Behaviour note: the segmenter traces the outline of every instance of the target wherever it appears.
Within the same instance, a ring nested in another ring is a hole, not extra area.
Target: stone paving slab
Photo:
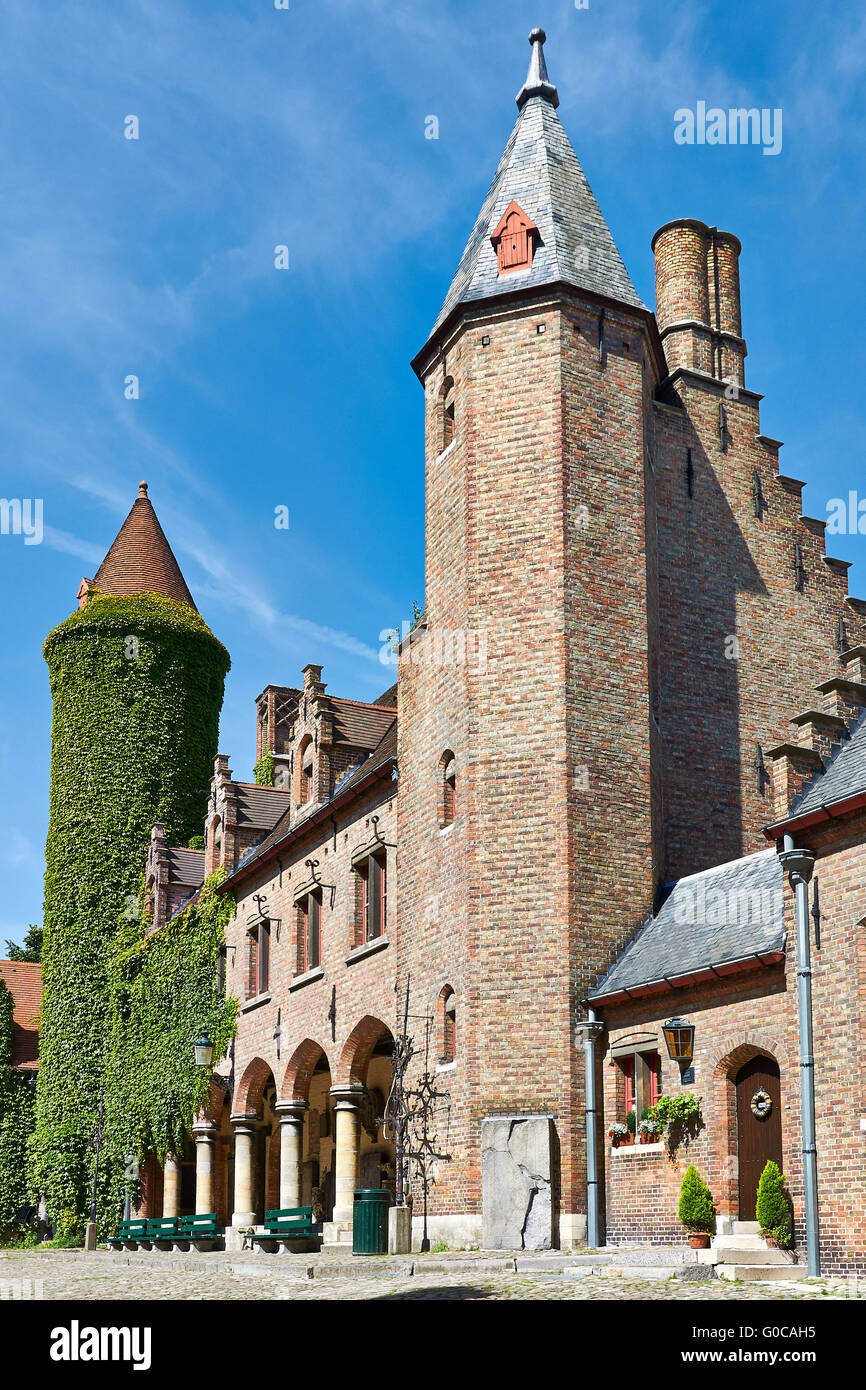
[[[539,1268],[537,1272],[508,1270],[479,1259],[473,1267],[465,1260],[439,1258],[437,1270],[426,1267],[421,1257],[412,1261],[412,1275],[379,1265],[375,1279],[349,1274],[337,1264],[317,1269],[310,1279],[306,1259],[289,1274],[277,1256],[272,1266],[261,1261],[247,1262],[242,1272],[223,1263],[213,1273],[198,1262],[193,1270],[158,1261],[127,1263],[100,1253],[90,1254],[49,1251],[0,1252],[0,1280],[42,1280],[42,1296],[49,1301],[75,1300],[206,1301],[298,1300],[349,1301],[390,1299],[401,1301],[576,1301],[580,1300],[765,1301],[866,1298],[866,1281],[823,1280],[770,1284],[735,1284],[716,1280],[691,1283],[676,1278],[654,1279],[651,1266],[618,1275],[576,1266],[564,1276]]]

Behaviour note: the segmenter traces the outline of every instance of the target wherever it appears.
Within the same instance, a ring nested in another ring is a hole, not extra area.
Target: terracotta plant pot
[[[643,1133],[641,1136],[641,1143],[650,1144],[658,1142],[658,1135]]]
[[[694,1249],[704,1249],[709,1247],[710,1239],[709,1234],[705,1232],[691,1232],[688,1237],[690,1247]]]
[[[770,1235],[765,1235],[764,1238],[767,1247],[771,1249],[776,1249],[780,1248],[778,1240],[774,1237]]]

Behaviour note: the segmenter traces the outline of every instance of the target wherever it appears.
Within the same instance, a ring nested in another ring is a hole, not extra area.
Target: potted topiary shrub
[[[769,1247],[786,1249],[790,1247],[792,1238],[791,1227],[791,1204],[786,1189],[784,1176],[775,1161],[767,1161],[758,1183],[756,1206],[756,1218],[762,1235]]]
[[[709,1235],[713,1228],[715,1212],[711,1193],[694,1165],[689,1165],[683,1179],[678,1209],[679,1219],[689,1232],[689,1243],[692,1248],[706,1248],[709,1244]]]

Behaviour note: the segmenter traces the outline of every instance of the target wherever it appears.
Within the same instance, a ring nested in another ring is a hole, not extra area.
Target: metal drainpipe
[[[800,1049],[802,1140],[808,1269],[809,1277],[820,1275],[820,1253],[818,1220],[817,1167],[812,1002],[812,975],[810,957],[808,886],[814,867],[815,855],[807,850],[794,848],[792,836],[786,834],[780,859],[795,893],[798,969],[798,1004]]]
[[[599,1221],[597,1131],[597,1102],[595,1040],[605,1025],[596,1020],[595,1011],[588,1007],[586,1021],[578,1022],[577,1027],[584,1032],[585,1090],[586,1180],[587,1188],[587,1245],[598,1249],[600,1236]]]

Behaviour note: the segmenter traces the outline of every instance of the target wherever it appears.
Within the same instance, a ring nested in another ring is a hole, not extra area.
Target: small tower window
[[[440,1064],[447,1065],[454,1062],[456,1057],[456,996],[454,990],[447,984],[442,989],[439,1000]]]
[[[446,376],[441,387],[439,400],[440,418],[440,452],[445,450],[453,442],[455,425],[455,390],[453,378]]]
[[[456,760],[452,751],[446,750],[442,755],[439,764],[440,785],[439,790],[439,813],[438,817],[440,829],[445,829],[453,823],[456,812]]]

